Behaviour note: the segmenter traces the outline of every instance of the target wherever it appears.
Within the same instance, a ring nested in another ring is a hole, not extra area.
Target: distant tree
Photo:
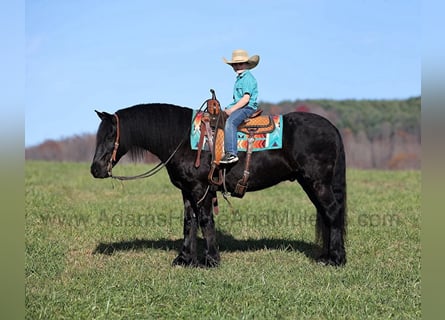
[[[298,100],[292,101],[288,100],[277,103],[260,102],[259,107],[264,110],[264,114],[281,114],[295,111],[316,113],[325,117],[338,127],[344,138],[347,163],[349,167],[392,169],[420,169],[421,117],[421,96],[400,100],[332,100],[324,99]],[[84,134],[63,139],[59,141],[48,140],[37,146],[25,149],[25,159],[33,159],[55,161],[73,161],[90,162],[93,156],[95,145],[95,134]],[[154,155],[147,153],[142,161],[147,162],[155,162],[159,161]],[[121,161],[126,162],[131,161],[126,156]]]

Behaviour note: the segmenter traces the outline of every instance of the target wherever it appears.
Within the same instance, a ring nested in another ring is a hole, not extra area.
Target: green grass
[[[220,267],[213,269],[171,267],[182,239],[182,202],[180,192],[171,185],[165,170],[149,179],[124,183],[93,179],[89,174],[89,164],[27,162],[25,167],[26,261],[25,265],[26,301],[26,316],[30,319],[294,319],[342,319],[420,318],[420,171],[348,171],[348,193],[349,221],[347,246],[348,264],[341,268],[326,267],[314,263],[311,256],[314,233],[315,210],[298,184],[287,182],[266,190],[248,194],[242,199],[231,199],[233,209],[219,196],[220,212],[216,219],[222,262]],[[147,165],[126,165],[116,167],[116,174],[134,174],[146,171]]]

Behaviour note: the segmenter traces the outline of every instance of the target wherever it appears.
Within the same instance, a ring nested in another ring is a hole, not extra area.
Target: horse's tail
[[[346,160],[344,146],[342,138],[339,132],[338,134],[339,138],[339,143],[337,156],[337,160],[334,171],[334,177],[332,186],[335,197],[337,201],[340,206],[340,211],[339,213],[341,221],[340,222],[342,228],[343,236],[346,237],[347,221],[347,193],[346,170]]]
[[[336,217],[336,226],[341,229],[341,237],[345,240],[347,231],[347,193],[346,170],[346,163],[345,152],[343,142],[340,134],[337,129],[338,140],[337,138],[337,155],[333,174],[332,185],[332,189],[335,198],[339,206]],[[320,214],[317,214],[316,227],[316,238],[318,243],[329,243],[330,239],[330,231],[327,224],[323,223]]]

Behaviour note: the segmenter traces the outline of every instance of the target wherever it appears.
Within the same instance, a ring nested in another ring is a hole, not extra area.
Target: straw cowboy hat
[[[232,52],[232,60],[228,60],[224,57],[223,59],[225,63],[230,65],[236,63],[247,63],[247,69],[252,69],[256,67],[258,65],[260,58],[258,55],[254,55],[249,58],[247,51],[241,49],[237,49]]]

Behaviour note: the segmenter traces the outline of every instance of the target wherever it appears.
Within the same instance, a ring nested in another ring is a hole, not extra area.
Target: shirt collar
[[[246,70],[240,74],[237,75],[237,79],[240,79],[246,75],[249,71],[250,70]]]

